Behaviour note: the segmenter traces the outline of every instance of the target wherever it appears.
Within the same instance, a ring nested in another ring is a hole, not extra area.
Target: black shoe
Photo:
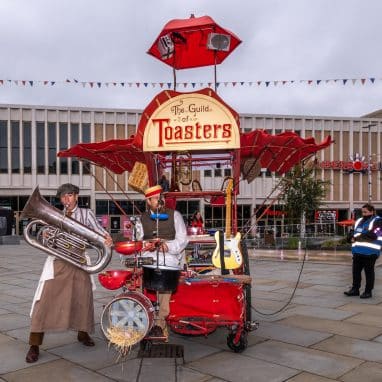
[[[93,340],[89,335],[87,332],[85,332],[79,331],[78,334],[77,338],[79,342],[86,346],[90,347],[95,346],[95,342]]]
[[[163,330],[160,326],[156,325],[154,325],[148,334],[148,337],[163,337],[164,335]]]
[[[370,292],[366,292],[366,291],[360,295],[360,298],[363,299],[371,298],[372,297],[372,293]]]
[[[39,357],[39,346],[33,345],[31,345],[29,350],[26,356],[26,362],[29,363],[33,363],[37,361]]]
[[[360,294],[358,289],[352,288],[349,290],[344,292],[345,295],[350,297],[351,296],[359,296],[359,294]]]

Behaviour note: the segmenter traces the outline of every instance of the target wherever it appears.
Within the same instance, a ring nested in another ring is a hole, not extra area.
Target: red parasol
[[[213,65],[222,63],[225,59],[242,41],[238,37],[228,30],[221,27],[209,16],[197,17],[192,16],[188,19],[175,19],[168,22],[160,33],[147,53],[151,55],[175,69],[182,69],[199,67]]]
[[[242,135],[241,136],[241,155],[242,161],[252,158],[256,158],[256,162],[260,162],[262,168],[282,174],[286,172],[295,165],[316,152],[329,146],[332,142],[331,136],[327,136],[323,142],[316,144],[314,137],[302,138],[297,134],[293,132],[286,132],[276,135],[272,135],[263,130],[256,130]]]

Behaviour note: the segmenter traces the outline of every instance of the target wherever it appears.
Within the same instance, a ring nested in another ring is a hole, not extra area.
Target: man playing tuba
[[[92,281],[89,273],[59,258],[48,256],[43,269],[34,298],[31,311],[31,324],[29,342],[30,348],[26,356],[26,362],[30,363],[37,362],[39,355],[39,347],[43,341],[44,331],[56,332],[70,329],[78,331],[78,341],[87,346],[94,346],[94,342],[88,333],[94,332],[94,313]],[[68,216],[104,236],[106,246],[112,246],[112,238],[98,222],[93,212],[89,209],[79,208],[77,204],[78,200],[79,188],[72,184],[68,183],[60,186],[57,191],[57,196],[64,207],[64,213]],[[44,232],[42,232],[42,240],[44,240]]]

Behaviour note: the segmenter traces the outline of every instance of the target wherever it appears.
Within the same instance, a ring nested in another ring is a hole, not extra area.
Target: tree
[[[280,199],[284,202],[287,215],[287,219],[290,224],[301,223],[301,228],[300,233],[301,237],[305,237],[305,231],[306,219],[313,218],[315,210],[319,209],[326,194],[329,181],[323,181],[316,178],[314,168],[304,168],[303,165],[299,164],[289,171],[281,181],[281,186],[284,191]]]

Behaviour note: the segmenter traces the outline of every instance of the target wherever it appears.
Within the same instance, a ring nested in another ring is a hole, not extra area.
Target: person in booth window
[[[374,206],[370,204],[365,204],[362,208],[362,217],[355,222],[354,229],[351,236],[353,261],[352,267],[353,283],[351,289],[343,293],[347,296],[359,296],[364,299],[372,297],[372,291],[374,287],[375,273],[374,267],[376,261],[380,254],[382,246],[382,218],[376,215]],[[364,268],[366,279],[366,284],[364,292],[360,295],[359,290],[361,286],[361,273]]]
[[[186,226],[185,226],[182,215],[177,211],[165,207],[161,199],[162,187],[158,185],[146,189],[145,194],[147,209],[141,216],[140,220],[136,224],[137,235],[138,240],[144,240],[143,257],[152,257],[156,265],[157,251],[159,248],[159,265],[163,265],[180,268],[183,266],[184,258],[184,251],[188,243]],[[160,337],[164,336],[169,337],[165,320],[169,313],[169,303],[172,292],[159,292],[159,311],[157,320],[149,335]],[[157,220],[152,217],[158,214],[163,214],[168,216],[165,220],[158,219],[158,233],[157,230]]]
[[[199,228],[199,231],[202,231],[204,226],[204,222],[200,212],[196,210],[192,217],[191,224],[192,227],[196,227]]]
[[[86,346],[94,346],[94,342],[88,334],[94,331],[94,313],[92,279],[88,273],[64,260],[48,255],[34,297],[31,310],[31,321],[29,341],[30,348],[26,356],[26,362],[31,363],[36,362],[39,357],[39,346],[43,343],[44,332],[57,332],[71,329],[78,332],[77,340]],[[56,194],[64,208],[64,214],[81,223],[104,236],[106,245],[111,246],[113,242],[107,231],[101,227],[92,211],[88,209],[78,207],[78,200],[79,188],[73,184],[67,183],[59,187]],[[44,233],[42,229],[42,240],[44,240]]]

